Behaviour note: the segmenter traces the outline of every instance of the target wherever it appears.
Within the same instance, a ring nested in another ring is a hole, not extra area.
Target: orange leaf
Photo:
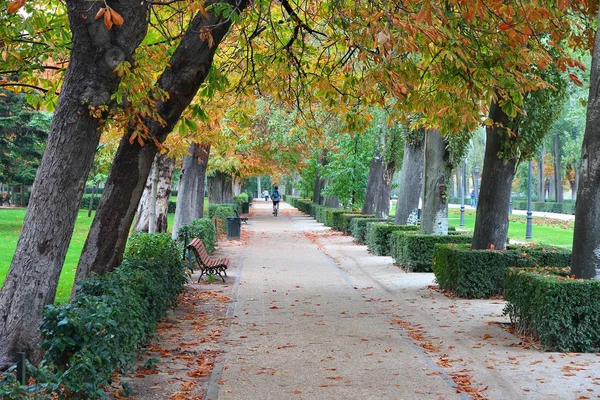
[[[112,28],[113,24],[111,16],[111,9],[109,8],[107,8],[105,13],[104,14],[104,23],[107,28],[108,29],[110,30]]]
[[[111,14],[113,23],[116,25],[120,26],[122,25],[124,21],[122,16],[113,9],[111,9]]]
[[[575,75],[571,73],[570,72],[569,77],[577,86],[583,86],[583,84],[579,78]]]
[[[507,23],[503,22],[499,24],[498,27],[501,31],[506,31],[510,29],[510,27]]]
[[[106,12],[106,8],[100,8],[95,17],[96,20],[103,16],[105,13]]]
[[[16,13],[24,4],[25,2],[25,0],[17,0],[10,3],[7,8],[7,13],[12,14]]]
[[[209,16],[203,4],[200,4],[199,6],[199,10],[202,15],[206,18],[207,18],[208,20]]]

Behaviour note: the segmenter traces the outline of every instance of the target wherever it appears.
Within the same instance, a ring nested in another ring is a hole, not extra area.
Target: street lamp
[[[526,234],[525,238],[530,240],[533,236],[532,235],[532,163],[533,162],[529,161],[528,166],[528,194],[527,205],[526,230]]]
[[[461,198],[460,217],[460,221],[459,226],[464,228],[465,224],[464,216],[465,210],[465,193],[466,187],[465,189],[466,183],[466,162],[463,158],[462,165],[462,179]]]
[[[478,184],[480,169],[478,165],[475,165],[474,168],[474,181],[475,201],[475,206],[477,206],[479,193],[479,182]]]

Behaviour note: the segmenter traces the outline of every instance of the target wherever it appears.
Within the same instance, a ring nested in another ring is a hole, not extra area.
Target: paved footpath
[[[255,199],[249,228],[254,232],[242,253],[234,278],[233,296],[228,313],[230,324],[226,331],[220,354],[208,384],[205,399],[451,399],[573,399],[600,398],[600,358],[596,355],[544,353],[505,330],[507,318],[502,316],[503,300],[465,300],[448,298],[434,289],[432,274],[405,273],[393,265],[392,258],[370,255],[364,246],[353,244],[352,238],[334,232],[282,202],[279,217],[270,215],[269,204]]]

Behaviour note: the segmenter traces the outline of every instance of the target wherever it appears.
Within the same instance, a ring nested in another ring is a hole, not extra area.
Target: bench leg
[[[201,273],[199,277],[197,282],[199,283],[201,279],[205,272],[205,269],[203,268],[201,268]]]

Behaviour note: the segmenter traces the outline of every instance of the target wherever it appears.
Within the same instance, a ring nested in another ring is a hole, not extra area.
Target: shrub
[[[505,272],[508,267],[516,267],[520,268],[553,266],[562,267],[569,267],[571,255],[570,251],[554,247],[544,246],[521,247],[517,246],[509,246],[507,250],[500,251],[496,250],[472,250],[466,244],[460,245],[452,244],[448,245],[437,245],[434,252],[433,272],[441,289],[451,291],[460,297],[477,298],[485,298],[503,293]]]
[[[351,221],[355,218],[374,218],[374,215],[366,215],[358,213],[345,213],[340,216],[340,230],[346,234],[351,234]]]
[[[305,213],[307,214],[311,214],[311,209],[312,201],[309,199],[299,199],[295,201],[296,205],[296,206],[300,211]]]
[[[188,238],[188,244],[193,238],[197,238],[201,239],[206,249],[209,254],[213,252],[217,243],[217,234],[216,229],[210,218],[205,217],[200,219],[195,219],[189,224],[182,225],[178,231],[178,242],[184,243],[186,233]]]
[[[124,261],[119,268],[109,274],[80,282],[73,302],[58,306],[49,305],[45,308],[40,328],[43,338],[41,346],[45,353],[39,370],[34,371],[37,385],[26,389],[30,394],[35,393],[38,398],[50,398],[50,392],[62,393],[66,398],[99,398],[105,396],[101,386],[111,383],[113,371],[128,367],[140,342],[144,341],[154,332],[157,321],[161,319],[169,307],[175,304],[178,294],[182,292],[186,277],[180,255],[176,245],[167,234],[155,234],[135,233],[129,241]],[[12,389],[10,379],[3,379],[0,383],[0,394]]]
[[[351,229],[352,234],[357,242],[364,245],[366,239],[365,234],[366,236],[367,223],[372,222],[387,221],[389,220],[380,219],[372,217],[374,218],[353,218],[350,223]]]
[[[543,212],[547,212],[569,214],[574,214],[575,208],[575,203],[571,201],[566,201],[562,203],[553,202],[547,201],[549,202],[532,202],[532,211]],[[527,210],[527,200],[513,200],[513,208],[517,210]]]
[[[319,222],[321,222],[321,212],[325,207],[321,205],[313,203],[312,205],[311,203],[311,216],[312,216]]]
[[[416,232],[392,232],[390,241],[391,253],[398,265],[405,270],[409,272],[431,272],[433,262],[435,245],[438,243],[471,243],[472,236],[456,234],[452,232],[448,235],[437,235],[423,234]]]
[[[89,209],[89,207],[91,199],[91,195],[84,195],[81,200],[80,204],[80,208],[83,209]],[[98,204],[100,199],[100,195],[96,194],[94,197],[94,201],[92,206],[92,210],[97,210]]]
[[[176,201],[169,200],[168,207],[168,213],[170,214],[174,214],[176,210],[176,205],[177,205]]]
[[[366,243],[368,247],[374,254],[382,256],[387,256],[391,255],[390,246],[390,240],[392,232],[401,231],[415,231],[419,229],[416,225],[394,225],[390,222],[386,221],[387,222],[371,222],[367,223],[365,238]]]
[[[234,207],[230,205],[218,205],[214,210],[213,215],[215,219],[216,217],[217,223],[218,233],[223,233],[226,231],[227,217],[231,217],[235,215],[234,212]]]
[[[507,302],[504,313],[509,315],[518,332],[529,335],[540,342],[546,350],[564,352],[600,352],[600,280],[581,280],[568,278],[569,269],[549,268],[525,269],[507,268],[505,280],[505,298]]]
[[[208,218],[212,218],[216,216],[215,214],[217,209],[223,207],[229,207],[231,210],[231,215],[233,215],[233,210],[237,208],[237,204],[235,203],[226,203],[224,204],[209,204],[208,209]],[[224,210],[219,212],[224,213]],[[229,214],[226,216],[230,216]]]

